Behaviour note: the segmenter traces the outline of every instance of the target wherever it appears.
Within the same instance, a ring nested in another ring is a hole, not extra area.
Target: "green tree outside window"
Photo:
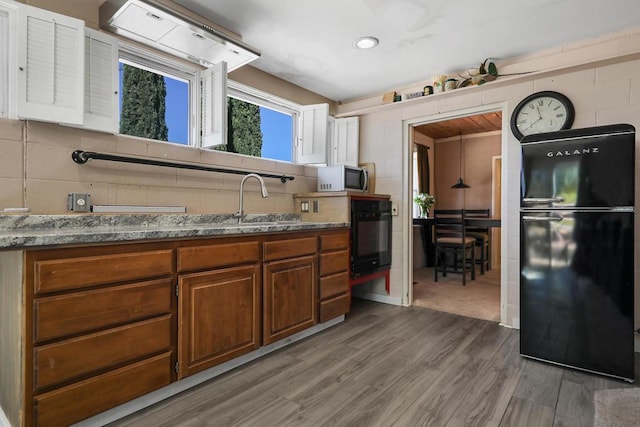
[[[120,134],[149,138],[164,141],[168,141],[168,130],[165,119],[165,105],[166,89],[163,76],[125,64],[123,70],[123,81],[122,110],[120,120]]]

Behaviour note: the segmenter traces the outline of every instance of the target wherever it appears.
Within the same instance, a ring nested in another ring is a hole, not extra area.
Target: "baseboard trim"
[[[352,296],[355,297],[372,301],[401,306],[402,304],[402,299],[398,297],[393,297],[386,295],[379,294],[370,292],[361,291],[357,291],[352,288]]]
[[[256,350],[202,372],[193,375],[116,407],[75,424],[74,427],[86,427],[107,424],[118,420],[136,412],[218,376],[235,368],[243,365],[279,349],[313,335],[345,321],[345,315],[336,318],[314,326],[298,333]]]

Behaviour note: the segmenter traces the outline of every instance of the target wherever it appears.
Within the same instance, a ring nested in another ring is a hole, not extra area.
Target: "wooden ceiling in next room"
[[[474,134],[495,131],[500,131],[502,127],[502,111],[497,111],[478,115],[468,116],[420,125],[414,127],[414,130],[435,140],[461,135]]]

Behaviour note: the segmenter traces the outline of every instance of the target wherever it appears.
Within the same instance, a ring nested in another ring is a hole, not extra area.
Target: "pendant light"
[[[462,135],[460,132],[459,143],[460,147],[459,151],[460,171],[460,176],[458,180],[455,184],[450,187],[453,189],[463,189],[470,188],[470,186],[464,183],[462,176],[462,160],[463,156],[462,147]]]

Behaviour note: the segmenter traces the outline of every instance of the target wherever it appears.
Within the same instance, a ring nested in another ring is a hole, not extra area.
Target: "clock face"
[[[514,112],[511,119],[511,127],[515,136],[519,139],[526,135],[539,133],[556,131],[569,128],[573,122],[574,114],[573,106],[569,99],[565,96],[556,92],[547,91],[537,93],[529,96],[519,103]]]

